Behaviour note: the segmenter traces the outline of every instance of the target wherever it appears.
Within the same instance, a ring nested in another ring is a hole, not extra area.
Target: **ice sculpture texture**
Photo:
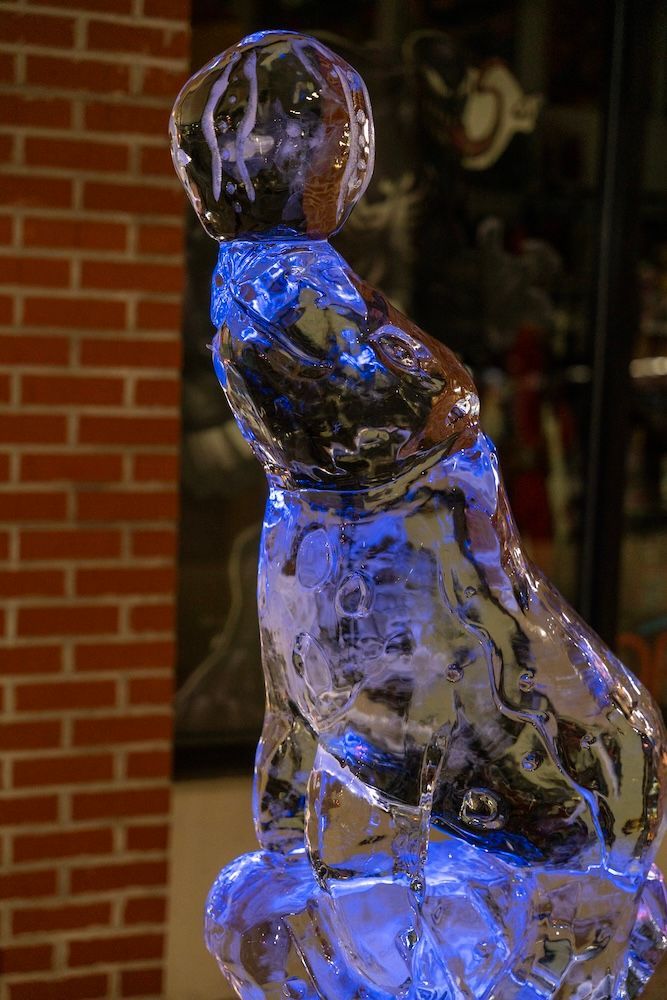
[[[254,814],[260,849],[222,870],[206,904],[206,942],[240,998],[467,1000],[613,1000],[638,996],[666,945],[667,908],[661,876],[652,863],[663,826],[665,793],[665,737],[659,713],[650,696],[526,558],[506,499],[493,446],[479,427],[476,389],[466,369],[447,348],[424,333],[355,274],[327,242],[365,189],[373,164],[373,126],[367,91],[358,74],[320,42],[293,32],[264,32],[244,39],[194,75],[177,99],[171,122],[173,161],[205,229],[221,243],[212,296],[214,366],[239,425],[267,474],[269,491],[260,557],[258,595],[266,688],[266,718],[256,760]]]

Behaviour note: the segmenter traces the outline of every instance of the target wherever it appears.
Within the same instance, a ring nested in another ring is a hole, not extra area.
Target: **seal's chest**
[[[422,514],[410,516],[398,511],[355,520],[334,516],[324,517],[286,500],[278,518],[267,517],[260,571],[260,613],[263,627],[273,638],[289,690],[296,703],[316,724],[322,724],[363,691],[365,699],[391,700],[396,713],[420,709],[432,688],[451,684],[452,663],[471,662],[470,642],[454,615],[445,608],[439,577],[438,548],[435,536],[432,549],[423,542]]]

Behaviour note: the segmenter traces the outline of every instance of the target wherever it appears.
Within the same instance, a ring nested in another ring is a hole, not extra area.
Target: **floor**
[[[171,919],[168,948],[166,1000],[234,1000],[234,996],[203,945],[202,932],[202,917],[207,893],[219,869],[235,857],[256,847],[251,818],[251,783],[249,778],[226,778],[212,780],[179,782],[175,784],[172,845]],[[663,871],[667,871],[667,837],[657,859]]]
[[[257,848],[251,818],[251,778],[225,778],[205,781],[183,781],[175,784],[173,799],[171,913],[168,944],[166,1000],[232,1000],[234,995],[203,945],[202,926],[205,900],[209,889],[219,870],[236,856]]]

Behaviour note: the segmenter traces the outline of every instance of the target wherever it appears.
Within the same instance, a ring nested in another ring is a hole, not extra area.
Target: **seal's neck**
[[[349,308],[351,300],[359,311],[365,312],[363,301],[351,283],[351,273],[347,264],[326,240],[311,240],[292,237],[238,240],[221,243],[212,279],[211,319],[214,326],[219,329],[227,313],[229,302],[234,298],[243,312],[252,307],[255,313],[275,322],[284,307],[294,306],[306,285],[317,291],[320,308],[326,303]]]
[[[277,479],[270,478],[270,493],[267,511],[267,523],[282,511],[301,511],[308,520],[325,518],[331,522],[356,522],[388,513],[399,517],[422,516],[448,519],[453,515],[461,520],[461,537],[468,540],[469,548],[462,549],[457,556],[462,561],[482,564],[489,588],[504,600],[508,592],[526,592],[530,587],[535,588],[539,574],[524,553],[499,472],[497,454],[491,442],[479,428],[473,444],[449,454],[435,451],[424,455],[421,461],[388,483],[357,490],[289,489]]]
[[[258,260],[263,262],[282,257],[291,253],[309,251],[322,255],[337,254],[326,239],[316,240],[276,232],[269,235],[264,235],[260,238],[224,241],[220,243],[216,267],[214,273],[237,273]]]
[[[442,446],[422,454],[396,476],[388,481],[352,489],[341,490],[313,488],[292,488],[277,476],[268,476],[271,494],[282,493],[322,511],[328,511],[358,518],[398,506],[405,509],[421,507],[434,493],[440,495],[459,491],[464,495],[467,505],[473,506],[490,518],[496,512],[499,498],[504,492],[498,469],[497,453],[490,439],[477,427],[474,432],[471,428],[471,442],[468,446],[452,450]]]

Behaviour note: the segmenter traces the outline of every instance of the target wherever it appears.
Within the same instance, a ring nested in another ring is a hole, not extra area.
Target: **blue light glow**
[[[529,561],[515,528],[492,444],[479,427],[477,393],[468,372],[445,346],[422,333],[376,290],[364,284],[327,242],[363,192],[373,166],[372,119],[365,88],[355,72],[319,42],[293,33],[271,32],[252,35],[197,74],[179,96],[171,124],[177,168],[206,229],[221,241],[211,298],[214,367],[240,427],[266,471],[270,489],[260,551],[258,602],[267,697],[264,730],[257,750],[253,810],[261,851],[239,858],[220,873],[206,909],[206,944],[240,997],[251,1000],[628,1000],[639,995],[667,944],[667,904],[662,879],[652,862],[665,824],[665,736],[659,712],[648,694]]]

